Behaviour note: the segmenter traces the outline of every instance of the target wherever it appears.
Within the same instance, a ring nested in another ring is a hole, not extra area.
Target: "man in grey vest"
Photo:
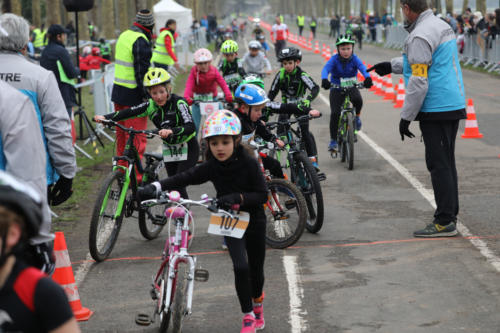
[[[465,119],[465,93],[454,31],[447,23],[433,15],[432,10],[428,8],[427,0],[400,0],[406,29],[409,33],[403,49],[403,57],[395,58],[388,62],[379,63],[368,70],[374,70],[380,75],[395,73],[404,75],[407,93],[401,115],[399,129],[402,141],[405,137],[414,138],[413,134],[409,129],[410,121],[419,121],[425,147],[426,164],[430,173],[437,207],[435,211],[433,221],[423,229],[414,232],[414,237],[444,237],[457,235],[456,225],[459,208],[457,173],[455,162],[455,141],[460,119]]]

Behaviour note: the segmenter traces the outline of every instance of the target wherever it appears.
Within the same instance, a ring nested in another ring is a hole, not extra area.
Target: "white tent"
[[[192,10],[184,7],[172,0],[163,0],[153,6],[153,11],[155,19],[155,29],[157,34],[159,34],[159,30],[164,27],[167,20],[170,19],[175,19],[177,24],[176,31],[180,34],[188,34],[193,21],[192,14]]]

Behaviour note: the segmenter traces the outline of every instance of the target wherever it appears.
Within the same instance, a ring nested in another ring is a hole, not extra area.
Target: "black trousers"
[[[302,34],[304,26],[298,26],[299,30],[299,35],[302,36]]]
[[[242,312],[247,313],[253,310],[252,298],[257,298],[262,295],[264,280],[264,266],[266,246],[265,241],[266,228],[265,217],[263,220],[251,221],[245,234],[242,239],[238,239],[229,237],[225,237],[226,244],[233,263],[235,279],[235,285]]]
[[[275,45],[275,50],[276,58],[278,58],[278,56],[281,50],[286,47],[286,41],[284,40],[276,40]]]
[[[455,142],[459,124],[459,120],[443,120],[441,121],[420,121],[420,127],[423,137],[425,148],[425,156],[427,168],[430,173],[437,208],[434,214],[434,223],[445,225],[456,221],[459,210],[458,183],[455,159]]]
[[[191,168],[195,166],[198,160],[199,154],[199,146],[198,142],[194,136],[188,143],[188,156],[187,160],[176,162],[172,162],[164,163],[169,178],[176,174]],[[187,195],[186,187],[171,189],[179,192],[182,198],[188,198],[188,193]]]
[[[313,35],[314,40],[316,37],[316,27],[312,27],[310,28]]]
[[[340,91],[341,90],[331,89],[330,92],[330,107],[331,111],[330,124],[330,138],[333,140],[337,140],[338,127],[341,109],[345,99],[345,94]],[[348,91],[351,101],[356,111],[356,115],[359,115],[361,111],[363,105],[363,101],[360,93],[357,88],[353,88]]]

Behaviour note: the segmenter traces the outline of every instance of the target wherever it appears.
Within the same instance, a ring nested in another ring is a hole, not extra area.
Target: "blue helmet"
[[[269,102],[269,100],[265,91],[265,90],[260,87],[253,84],[242,84],[235,90],[235,98],[240,100],[246,104],[251,106],[254,105],[260,105]]]

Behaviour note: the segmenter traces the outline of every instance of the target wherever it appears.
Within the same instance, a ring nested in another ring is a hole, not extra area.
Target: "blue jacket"
[[[359,70],[365,78],[370,77],[369,73],[366,71],[366,67],[358,57],[354,53],[349,61],[345,63],[340,60],[340,55],[336,54],[326,63],[322,70],[321,75],[322,80],[330,78],[330,82],[336,85],[340,85],[340,78],[349,78],[357,76]]]

